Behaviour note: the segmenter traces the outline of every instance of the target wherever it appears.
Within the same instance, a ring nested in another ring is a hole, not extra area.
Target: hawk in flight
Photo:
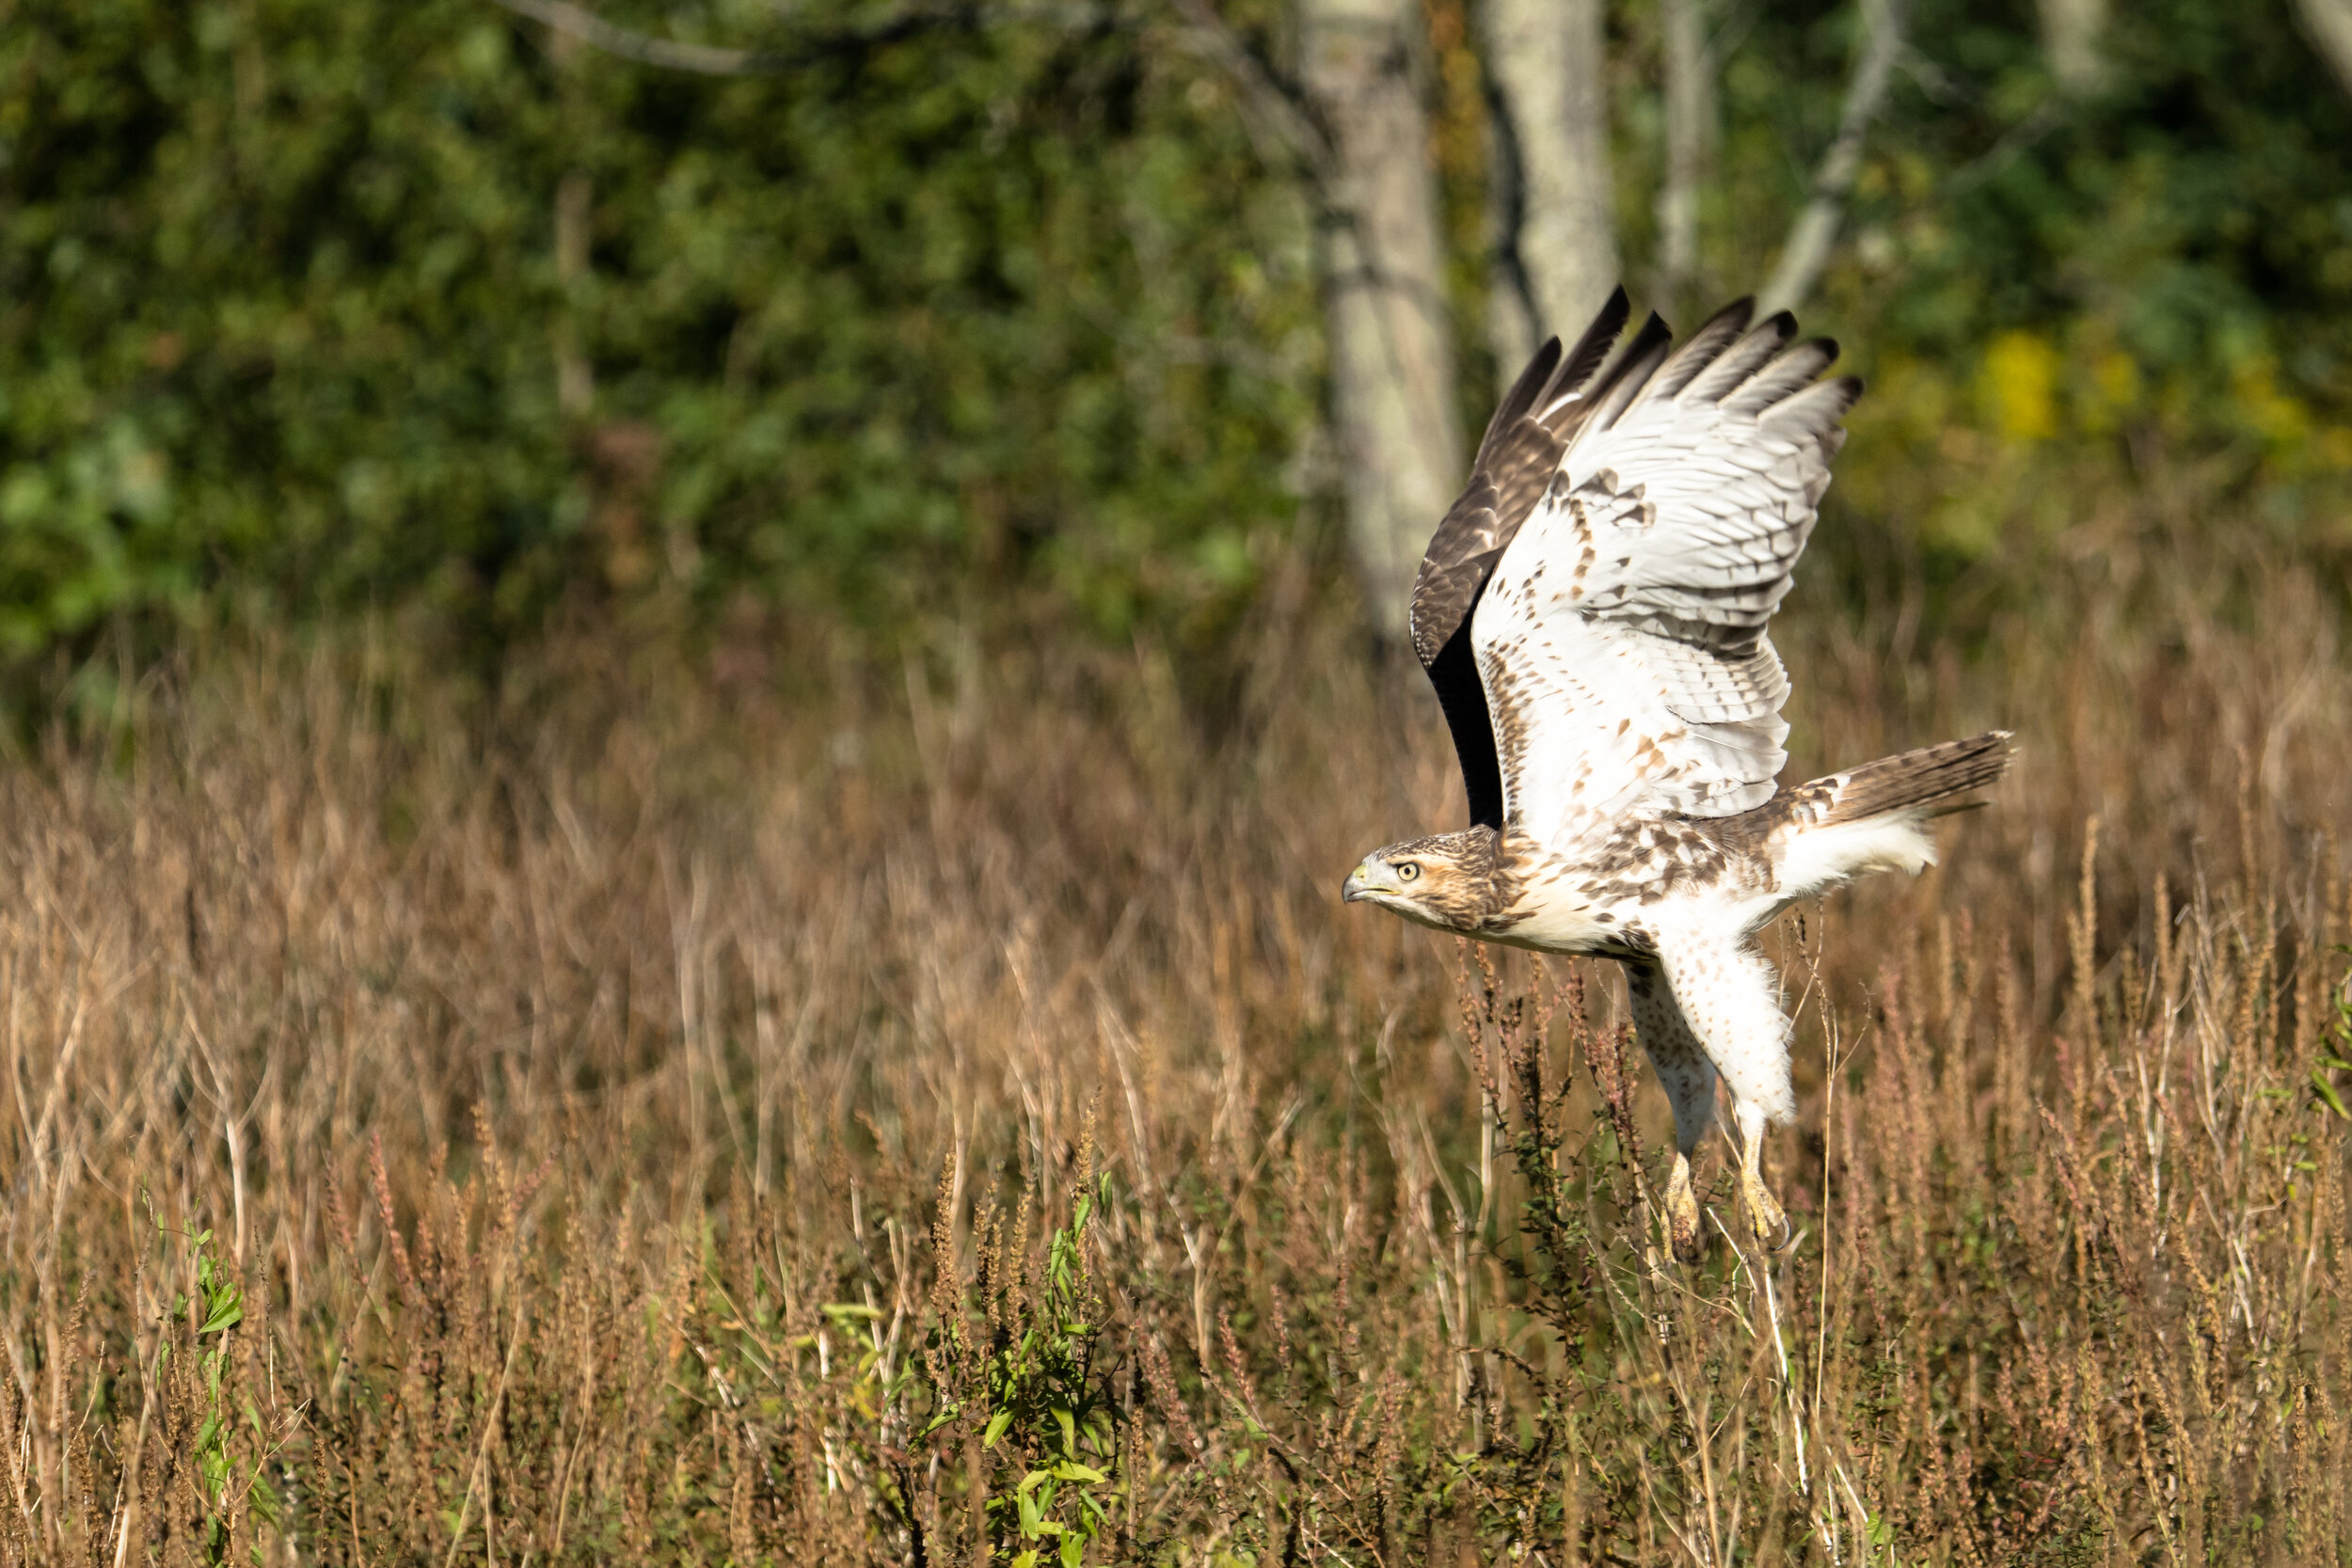
[[[1443,931],[1549,953],[1613,957],[1625,966],[1637,1033],[1674,1106],[1677,1150],[1665,1201],[1675,1253],[1695,1262],[1705,1251],[1690,1159],[1714,1117],[1717,1079],[1729,1087],[1740,1136],[1742,1195],[1759,1242],[1785,1241],[1788,1223],[1760,1169],[1764,1129],[1793,1115],[1788,1022],[1752,935],[1787,906],[1876,869],[1919,870],[1936,856],[1926,824],[2003,773],[2011,752],[2005,731],[1906,752],[1783,790],[1786,672],[1766,633],[1813,528],[1858,380],[1820,378],[1838,352],[1827,340],[1797,343],[1786,312],[1751,326],[1752,302],[1734,303],[1677,349],[1655,314],[1609,359],[1629,315],[1620,289],[1573,350],[1548,341],[1503,400],[1482,440],[1467,487],[1435,531],[1411,601],[1411,639],[1439,697],[1465,777],[1471,826],[1376,849],[1347,879],[1342,894]]]

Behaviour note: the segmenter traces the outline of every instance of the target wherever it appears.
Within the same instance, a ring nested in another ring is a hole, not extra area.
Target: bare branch
[[[1811,198],[1793,227],[1777,265],[1762,294],[1762,309],[1768,311],[1793,309],[1807,297],[1831,255],[1846,198],[1857,176],[1867,133],[1883,106],[1903,44],[1903,0],[1860,0],[1865,35],[1842,108],[1837,131],[1815,175]]]
[[[541,23],[567,36],[615,55],[663,68],[721,76],[771,74],[795,63],[782,56],[745,50],[679,42],[656,38],[614,25],[568,0],[495,0],[496,4],[512,12]]]
[[[1939,196],[1947,201],[1973,190],[2002,174],[2021,157],[2068,119],[2066,102],[2057,96],[2043,100],[2031,113],[2002,135],[1988,150],[1954,170],[1942,185]]]
[[[1184,40],[1193,51],[1224,72],[1240,92],[1245,123],[1257,138],[1271,142],[1322,183],[1329,174],[1332,152],[1327,138],[1306,105],[1303,91],[1284,80],[1220,16],[1211,0],[1175,0],[1175,8],[1185,21]]]
[[[894,41],[919,32],[954,26],[976,27],[989,21],[1045,23],[1073,28],[1104,25],[1111,13],[1092,5],[1017,5],[985,8],[974,5],[910,10],[879,25],[832,36],[792,51],[755,51],[667,40],[613,24],[571,0],[493,0],[499,7],[616,56],[663,68],[718,76],[767,75],[796,69],[826,55]],[[1285,81],[1222,20],[1211,0],[1174,0],[1184,24],[1178,33],[1186,46],[1228,75],[1240,92],[1243,121],[1256,138],[1298,163],[1320,181],[1329,168],[1329,145],[1296,87]]]
[[[657,38],[616,25],[570,0],[492,0],[505,10],[543,24],[565,36],[619,57],[662,68],[717,76],[770,75],[802,68],[824,58],[870,49],[930,31],[977,28],[989,23],[1034,22],[1073,28],[1104,26],[1110,13],[1089,4],[987,8],[968,4],[913,8],[873,25],[813,37],[788,51],[756,51],[681,42]]]

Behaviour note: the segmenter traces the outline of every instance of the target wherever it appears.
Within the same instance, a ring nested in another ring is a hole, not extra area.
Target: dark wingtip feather
[[[1599,329],[1606,324],[1607,334],[1612,337],[1624,326],[1630,314],[1629,297],[1624,286],[1620,283],[1613,287],[1610,296],[1597,315],[1593,327]]]
[[[1548,337],[1533,356],[1506,396],[1504,405],[1524,413],[1554,373],[1562,356],[1562,344],[1558,335]]]
[[[1736,336],[1746,327],[1753,315],[1756,302],[1753,294],[1739,297],[1721,309],[1692,336],[1697,338],[1726,324],[1732,335]]]
[[[1671,331],[1659,314],[1653,310],[1599,379],[1586,400],[1580,429],[1606,429],[1638,395],[1663,360],[1672,341]]]
[[[1653,396],[1677,397],[1742,337],[1753,312],[1753,298],[1741,298],[1722,309],[1698,327],[1662,366],[1652,383]]]
[[[1472,464],[1473,472],[1482,467],[1503,435],[1537,404],[1555,376],[1561,354],[1560,339],[1554,335],[1541,345],[1498,405],[1488,423]]]
[[[1538,401],[1549,417],[1566,395],[1579,389],[1602,364],[1630,316],[1629,299],[1622,284],[1613,289],[1611,295],[1564,360]]]

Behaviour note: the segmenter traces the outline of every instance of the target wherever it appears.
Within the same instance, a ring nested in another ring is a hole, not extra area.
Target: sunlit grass
[[[1625,1033],[1612,968],[1479,956],[1335,898],[1364,847],[1454,820],[1456,788],[1433,705],[1404,671],[1366,671],[1334,612],[1254,627],[1239,695],[1202,723],[1163,654],[949,634],[900,662],[825,662],[812,634],[788,635],[775,677],[712,679],[744,661],[581,638],[516,667],[506,698],[471,704],[391,639],[192,657],[103,743],[59,740],[0,773],[0,987],[10,1112],[2,1116],[0,1559],[577,1561],[1016,1562],[2314,1561],[2344,1539],[2352,1319],[2345,1311],[2345,874],[2333,835],[2352,798],[2339,615],[2309,573],[2173,561],[2162,538],[2128,538],[2051,572],[2030,617],[1976,626],[1975,659],[1918,638],[1902,603],[1853,622],[1788,618],[1801,768],[2010,724],[2025,749],[1992,809],[1946,828],[1947,866],[1789,915],[1765,938],[1800,1011],[1802,1116],[1770,1148],[1800,1239],[1773,1259],[1720,1231],[1704,1269],[1670,1262],[1652,1205],[1666,1114]],[[1722,1146],[1702,1174],[1717,1214],[1732,1215]]]

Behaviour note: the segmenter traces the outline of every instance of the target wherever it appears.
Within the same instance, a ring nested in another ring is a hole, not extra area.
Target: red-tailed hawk
[[[1730,1090],[1741,1138],[1741,1188],[1756,1236],[1776,1245],[1788,1225],[1761,1175],[1764,1129],[1793,1115],[1788,1022],[1751,935],[1787,906],[1879,868],[1917,871],[1936,857],[1926,823],[2005,771],[2011,751],[2004,732],[1908,752],[1783,790],[1786,672],[1765,631],[1809,536],[1859,381],[1820,378],[1837,354],[1826,340],[1797,343],[1786,312],[1751,328],[1747,300],[1720,312],[1677,351],[1655,314],[1603,370],[1629,313],[1621,289],[1571,352],[1548,341],[1495,412],[1464,492],[1438,526],[1420,570],[1411,608],[1412,641],[1438,694],[1461,762],[1472,826],[1375,850],[1345,881],[1343,893],[1438,929],[1550,953],[1608,956],[1625,964],[1637,1032],[1673,1103],[1678,1149],[1665,1201],[1675,1253],[1692,1262],[1705,1251],[1689,1160],[1713,1119],[1717,1078]]]

